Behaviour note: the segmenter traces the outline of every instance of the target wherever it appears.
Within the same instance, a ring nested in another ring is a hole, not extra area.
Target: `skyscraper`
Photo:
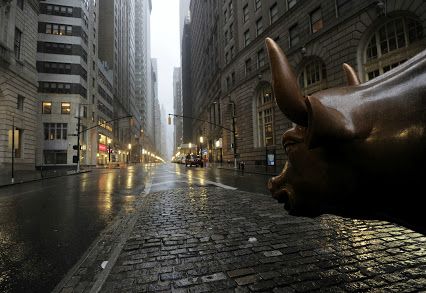
[[[182,104],[182,88],[181,67],[175,67],[173,73],[173,84],[174,106],[174,114],[179,115],[183,115]],[[183,122],[182,118],[176,117],[171,117],[174,122],[174,150],[175,152],[179,146],[183,143]]]
[[[151,68],[150,45],[150,16],[152,8],[151,0],[135,0],[135,56],[135,93],[136,101],[139,106],[142,131],[141,129],[141,140],[142,148],[146,150],[151,149],[152,139],[150,136],[148,117],[148,105],[150,104],[150,100],[152,96],[152,91],[149,85],[151,78]]]
[[[99,58],[104,61],[113,68],[114,106],[114,119],[118,119],[113,124],[114,138],[113,144],[115,149],[121,152],[125,152],[128,148],[132,147],[131,158],[126,158],[131,161],[139,161],[140,152],[140,147],[134,147],[140,145],[141,131],[141,126],[140,103],[136,100],[135,93],[135,0],[104,0],[99,3],[101,13],[99,21]],[[128,115],[132,115],[131,119],[119,119]]]

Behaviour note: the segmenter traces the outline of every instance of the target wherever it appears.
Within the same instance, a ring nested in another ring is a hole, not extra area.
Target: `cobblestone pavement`
[[[135,215],[131,218],[121,218],[103,234],[84,257],[55,290],[59,292],[275,292],[305,292],[310,291],[345,292],[361,291],[384,292],[426,292],[426,236],[403,227],[384,221],[351,219],[328,215],[315,218],[294,217],[287,214],[281,205],[268,196],[207,186],[183,188],[146,194],[135,206]],[[103,270],[101,266],[102,260],[111,260]]]

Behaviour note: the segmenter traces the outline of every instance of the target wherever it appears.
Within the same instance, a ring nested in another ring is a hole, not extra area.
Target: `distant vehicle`
[[[203,167],[203,162],[200,156],[196,155],[189,155],[191,156],[187,156],[185,162],[185,166],[194,166],[199,167],[197,166]]]

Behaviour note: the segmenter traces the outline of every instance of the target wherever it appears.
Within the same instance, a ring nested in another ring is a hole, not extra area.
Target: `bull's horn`
[[[270,38],[266,38],[266,44],[271,65],[272,79],[272,84],[277,104],[281,111],[292,121],[303,126],[307,126],[308,122],[308,116],[307,107],[298,85],[296,78],[288,61],[285,55],[278,45]]]
[[[360,83],[356,72],[349,64],[345,63],[343,63],[343,68],[345,72],[347,79],[348,85],[351,86],[359,85]]]

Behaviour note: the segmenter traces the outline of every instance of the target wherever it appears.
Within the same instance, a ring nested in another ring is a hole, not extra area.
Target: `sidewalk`
[[[56,170],[43,170],[43,173],[39,170],[14,170],[14,184],[18,184],[22,183],[35,181],[52,178],[63,176],[73,175],[83,173],[90,172],[90,170],[82,170],[78,173],[74,170],[69,170],[60,169]],[[0,187],[13,185],[11,180],[12,176],[10,171],[1,170],[0,173]]]
[[[316,290],[334,292],[371,291],[378,292],[426,291],[426,236],[385,221],[371,220],[357,220],[328,215],[315,218],[294,217],[287,214],[281,205],[268,196],[214,187],[191,187],[141,195],[134,205],[135,212],[129,216],[119,215],[114,223],[103,232],[87,252],[56,288],[53,292],[258,292],[306,292]]]

